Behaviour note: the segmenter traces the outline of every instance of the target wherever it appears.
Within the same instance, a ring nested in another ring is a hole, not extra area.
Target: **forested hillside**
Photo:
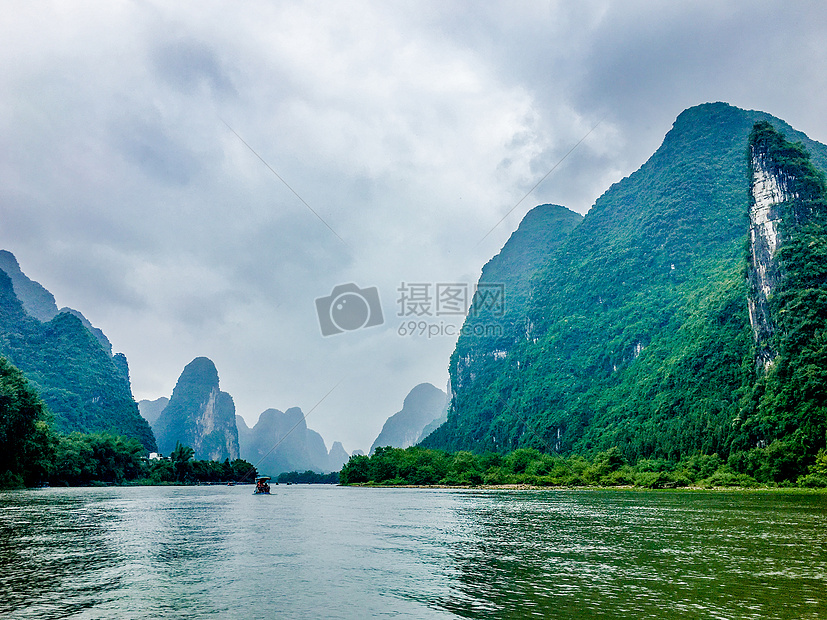
[[[635,173],[610,188],[535,272],[528,301],[515,309],[524,328],[499,341],[461,337],[450,365],[454,399],[447,423],[422,442],[427,447],[504,451],[530,446],[548,453],[591,453],[617,446],[625,459],[664,458],[675,460],[696,453],[730,456],[754,449],[764,452],[743,456],[744,469],[769,461],[802,463],[824,445],[823,364],[818,358],[825,315],[820,306],[824,293],[823,182],[803,151],[808,150],[816,167],[827,168],[827,148],[768,115],[719,103],[697,106],[682,113],[656,153]],[[772,345],[779,355],[771,367],[757,365],[757,340],[750,323],[749,239],[753,181],[749,152],[750,140],[767,140],[767,126],[752,127],[759,121],[768,121],[789,139],[803,142],[798,147],[775,137],[771,167],[789,176],[799,207],[786,204],[778,209],[810,214],[805,218],[789,217],[780,224],[786,237],[774,259],[784,279],[771,297],[771,313],[778,326]]]
[[[137,439],[146,449],[155,450],[155,439],[149,426],[139,413],[131,392],[126,358],[122,354],[110,355],[79,318],[68,312],[59,313],[45,323],[26,313],[13,288],[12,282],[5,272],[0,271],[0,353],[21,370],[53,414],[53,423],[55,430],[62,433],[79,432],[107,432]]]

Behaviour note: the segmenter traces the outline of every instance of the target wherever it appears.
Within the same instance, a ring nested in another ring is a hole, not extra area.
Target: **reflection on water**
[[[427,618],[454,617],[509,618],[827,618],[827,496],[754,493],[596,491],[459,491],[392,489],[357,489],[298,485],[273,487],[272,496],[253,496],[249,487],[179,487],[36,490],[0,493],[0,618],[354,618],[377,617]]]
[[[477,505],[464,512],[465,534],[451,549],[451,564],[459,569],[451,594],[440,604],[460,615],[470,617],[649,618],[827,618],[827,498],[820,496],[726,493],[578,491],[574,492],[473,494]]]

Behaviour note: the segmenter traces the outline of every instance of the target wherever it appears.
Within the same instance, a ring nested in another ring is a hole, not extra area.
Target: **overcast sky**
[[[54,292],[58,305],[79,308],[128,357],[135,399],[169,396],[183,367],[197,355],[212,358],[222,384],[250,426],[267,407],[315,409],[306,420],[327,442],[342,441],[346,450],[367,449],[412,387],[426,381],[444,389],[455,336],[398,336],[400,283],[465,283],[471,291],[483,264],[495,254],[531,207],[552,201],[584,214],[608,186],[634,171],[654,152],[682,109],[713,100],[776,114],[818,141],[827,142],[827,5],[819,2],[224,2],[59,2],[6,2],[0,18],[0,244],[16,255],[24,272]],[[315,301],[345,282],[379,289],[384,324],[322,337]],[[572,147],[589,135],[483,242],[479,242]],[[443,332],[462,323],[455,315],[427,319]]]

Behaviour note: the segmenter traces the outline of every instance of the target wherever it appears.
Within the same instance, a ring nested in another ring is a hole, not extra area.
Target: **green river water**
[[[253,496],[249,486],[46,489],[0,493],[0,618],[208,618],[249,620],[259,618],[796,618],[827,618],[827,496],[770,492],[722,492],[595,490],[467,490],[375,489],[296,485],[274,487],[271,496]]]

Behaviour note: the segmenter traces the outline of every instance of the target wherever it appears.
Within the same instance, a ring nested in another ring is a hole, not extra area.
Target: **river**
[[[93,618],[208,618],[250,620],[260,618],[727,618],[827,618],[827,496],[771,492],[722,492],[599,490],[477,490],[344,488],[331,486],[279,485],[270,496],[253,496],[251,487],[145,487],[45,489],[0,492],[0,617],[12,619]]]

